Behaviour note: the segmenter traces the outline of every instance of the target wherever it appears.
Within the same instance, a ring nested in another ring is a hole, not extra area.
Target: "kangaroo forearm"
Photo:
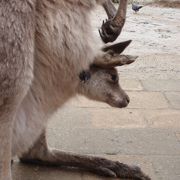
[[[125,22],[127,9],[127,4],[128,0],[121,0],[120,3],[119,7],[117,11],[117,13],[114,19],[114,23],[118,26],[123,26]]]
[[[111,0],[109,0],[105,1],[105,3],[103,5],[104,8],[107,14],[108,18],[109,19],[113,18],[116,14],[117,11]]]

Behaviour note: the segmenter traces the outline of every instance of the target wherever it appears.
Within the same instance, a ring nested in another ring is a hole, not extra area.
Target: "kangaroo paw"
[[[121,32],[121,28],[118,26],[116,26],[112,20],[107,20],[105,23],[104,20],[100,30],[99,31],[100,36],[104,43],[112,42],[115,41]]]
[[[150,180],[150,177],[143,173],[139,167],[135,166],[131,166],[121,163],[117,161],[113,161],[105,159],[101,158],[103,159],[97,159],[97,164],[99,164],[99,166],[95,168],[95,172],[101,175],[106,176],[121,178],[127,178],[135,180]],[[96,165],[96,162],[95,163]]]

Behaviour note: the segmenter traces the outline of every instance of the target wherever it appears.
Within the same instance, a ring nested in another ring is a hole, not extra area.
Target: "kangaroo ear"
[[[108,46],[103,47],[102,50],[102,51],[107,52],[114,54],[121,54],[132,41],[133,40],[130,40],[126,41],[118,43]]]
[[[111,55],[107,53],[105,54],[103,54],[105,55],[101,57],[97,57],[93,63],[93,66],[104,68],[110,68],[118,66],[121,66],[133,63],[137,57],[138,56],[122,55],[117,54],[115,55]]]

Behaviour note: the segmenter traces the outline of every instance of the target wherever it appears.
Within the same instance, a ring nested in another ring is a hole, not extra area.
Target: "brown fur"
[[[92,62],[97,51],[94,49],[95,45],[93,39],[89,17],[90,11],[95,5],[95,1],[87,3],[86,1],[75,1],[71,2],[71,0],[63,1],[51,1],[45,0],[37,3],[36,27],[35,40],[35,51],[34,74],[34,78],[29,90],[21,105],[17,114],[14,131],[15,136],[13,141],[14,145],[13,154],[18,154],[24,151],[27,147],[27,142],[29,142],[29,146],[33,143],[42,130],[41,126],[44,127],[49,117],[53,113],[66,102],[66,101],[77,93],[79,81],[79,75],[82,70],[87,70]],[[28,123],[24,125],[24,128],[19,129],[19,124],[22,123],[22,117],[24,117]],[[39,127],[37,132],[32,131],[34,126]],[[78,2],[82,2],[82,6],[78,6]],[[24,136],[23,134],[28,134],[29,131],[29,136]],[[24,137],[23,139],[15,137]]]
[[[114,101],[114,106],[122,107],[128,105],[128,98],[116,81],[116,86],[110,86],[107,93],[105,93],[103,97],[101,92],[105,87],[97,88],[94,83],[100,81],[105,77],[103,84],[107,85],[107,79],[111,79],[111,73],[117,73],[115,69],[107,70],[97,67],[91,67],[90,71],[93,77],[86,83],[80,82],[79,75],[83,70],[88,70],[90,65],[95,59],[109,56],[113,59],[114,56],[107,52],[103,53],[97,52],[89,18],[90,12],[96,5],[96,3],[102,3],[102,0],[97,1],[81,0],[45,0],[41,1],[31,0],[12,0],[10,1],[2,0],[0,8],[0,148],[0,180],[11,180],[11,170],[10,165],[11,157],[17,155],[23,159],[40,159],[44,162],[42,151],[36,146],[42,146],[41,149],[47,152],[47,163],[54,162],[61,164],[60,158],[64,158],[63,162],[68,165],[72,165],[93,170],[92,165],[88,165],[91,158],[84,157],[84,161],[79,162],[79,156],[75,156],[78,161],[73,162],[73,156],[56,152],[54,156],[46,146],[44,133],[49,117],[69,99],[79,93],[83,94],[92,99],[106,102],[110,104]],[[112,162],[107,160],[100,161],[97,159],[91,160],[95,163],[99,162],[97,167],[102,174],[114,176],[119,176],[107,167],[103,169],[99,168],[100,164],[104,161],[107,163]],[[130,172],[137,171],[133,168],[129,168]],[[116,91],[112,90],[116,87]],[[141,175],[142,173],[138,170]]]

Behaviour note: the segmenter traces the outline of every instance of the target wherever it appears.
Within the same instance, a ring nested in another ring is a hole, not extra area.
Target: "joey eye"
[[[119,81],[118,80],[118,76],[114,74],[111,74],[111,80],[115,82]]]

